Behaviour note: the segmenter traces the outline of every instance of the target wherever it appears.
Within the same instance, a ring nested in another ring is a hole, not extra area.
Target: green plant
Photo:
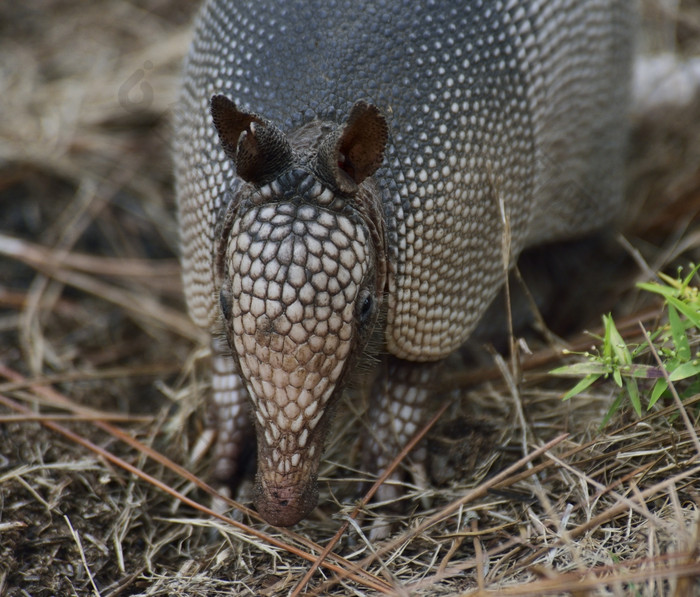
[[[667,313],[666,322],[650,334],[645,334],[643,343],[637,344],[627,344],[618,331],[611,315],[603,316],[603,337],[594,335],[601,345],[591,352],[575,353],[585,357],[586,361],[563,366],[550,372],[555,375],[581,377],[580,381],[562,397],[567,400],[581,393],[599,379],[612,378],[618,387],[625,390],[619,393],[603,421],[603,426],[619,408],[626,396],[638,415],[642,414],[642,396],[648,388],[648,409],[667,393],[669,382],[686,381],[684,395],[700,392],[700,353],[693,356],[691,346],[697,343],[700,330],[700,293],[698,287],[691,284],[700,266],[691,266],[691,272],[683,278],[681,269],[675,279],[662,273],[658,274],[661,282],[641,283],[636,285],[642,290],[660,295],[664,301],[663,310]],[[642,364],[641,360],[650,361],[650,355],[655,364]],[[640,380],[649,380],[647,384],[640,384]]]

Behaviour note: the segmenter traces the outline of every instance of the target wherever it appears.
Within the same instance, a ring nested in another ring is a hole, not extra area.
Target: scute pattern
[[[382,371],[372,389],[372,433],[367,448],[372,470],[385,465],[420,424],[442,360],[467,339],[504,281],[509,264],[529,245],[584,234],[613,218],[622,196],[625,121],[631,53],[632,0],[208,0],[199,15],[176,114],[175,161],[184,286],[189,312],[196,323],[212,333],[214,398],[218,411],[217,475],[234,477],[246,434],[247,403],[257,430],[259,464],[255,493],[257,510],[272,524],[292,525],[316,506],[316,475],[333,402],[368,341],[376,320],[381,322]],[[266,149],[266,138],[286,149],[280,161]],[[217,130],[213,125],[209,102],[214,95],[225,96],[214,102]],[[370,124],[352,127],[351,113]],[[367,296],[370,316],[363,319],[361,305]]]
[[[340,214],[310,205],[279,202],[252,207],[236,220],[230,234],[228,262],[234,272],[231,282],[233,341],[242,375],[250,384],[254,410],[268,448],[268,469],[286,476],[299,465],[301,451],[308,450],[307,440],[324,414],[324,408],[340,377],[351,347],[354,316],[354,302],[369,268],[368,237],[364,228]]]
[[[186,71],[177,124],[178,172],[185,286],[190,311],[201,326],[211,326],[216,317],[214,283],[210,263],[216,214],[233,173],[219,146],[207,114],[210,96],[222,92],[244,108],[262,114],[288,132],[314,119],[339,121],[357,99],[364,98],[386,111],[391,135],[385,165],[375,176],[383,195],[388,229],[391,282],[386,332],[388,351],[408,360],[436,360],[450,353],[466,339],[503,280],[501,201],[506,209],[512,257],[528,244],[586,232],[612,216],[619,194],[622,136],[614,121],[623,117],[625,85],[619,85],[620,97],[610,97],[611,81],[624,80],[626,36],[617,34],[628,22],[628,0],[559,0],[446,2],[340,1],[237,2],[221,0],[208,2],[200,17]]]

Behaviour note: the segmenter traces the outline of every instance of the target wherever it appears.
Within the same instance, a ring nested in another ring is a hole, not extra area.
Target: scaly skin
[[[245,182],[228,206],[220,236],[217,266],[224,329],[236,368],[247,383],[257,430],[258,460],[255,496],[256,509],[272,524],[289,525],[308,514],[317,502],[316,474],[337,390],[354,358],[361,354],[376,323],[386,284],[384,238],[378,193],[367,179],[380,165],[387,137],[386,123],[376,108],[358,102],[343,128],[313,125],[290,141],[274,126],[253,115],[240,112],[234,104],[221,95],[212,99],[212,115],[224,148]],[[228,455],[235,458],[239,429],[231,426],[224,441]],[[240,411],[230,408],[233,417]]]
[[[505,271],[524,247],[537,243],[581,235],[611,220],[620,202],[631,40],[629,0],[434,1],[372,0],[209,0],[202,9],[186,65],[176,123],[175,155],[184,285],[190,316],[214,338],[214,400],[218,407],[217,475],[223,480],[236,477],[247,431],[245,403],[254,423],[259,457],[254,503],[269,523],[289,526],[308,514],[317,502],[316,475],[334,405],[368,345],[376,345],[397,374],[377,380],[372,398],[373,439],[368,447],[375,468],[384,466],[421,421],[436,366],[467,339],[504,281]]]

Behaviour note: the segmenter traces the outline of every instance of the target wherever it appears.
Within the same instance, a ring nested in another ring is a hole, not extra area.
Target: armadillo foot
[[[419,430],[426,421],[435,401],[430,399],[436,395],[435,386],[443,363],[414,363],[391,356],[386,359],[371,391],[369,413],[369,437],[365,450],[366,470],[380,474]],[[402,498],[403,490],[400,483],[407,478],[420,487],[426,486],[426,446],[421,441],[401,465],[377,491],[376,501],[389,502]]]
[[[224,340],[213,338],[212,343],[212,392],[213,422],[216,432],[216,439],[214,459],[214,477],[220,483],[226,486],[235,493],[245,471],[247,462],[254,450],[254,431],[249,420],[247,392]]]

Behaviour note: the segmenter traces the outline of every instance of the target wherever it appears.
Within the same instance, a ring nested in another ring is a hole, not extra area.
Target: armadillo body
[[[187,62],[176,122],[175,154],[184,286],[191,318],[212,333],[214,402],[218,405],[218,476],[234,476],[252,418],[259,447],[255,505],[271,524],[293,524],[316,505],[315,476],[334,402],[369,342],[392,359],[375,388],[376,453],[403,439],[418,425],[425,386],[436,363],[464,343],[502,284],[508,266],[527,245],[581,235],[609,221],[620,201],[631,41],[629,0],[314,1],[210,0],[201,10]]]

